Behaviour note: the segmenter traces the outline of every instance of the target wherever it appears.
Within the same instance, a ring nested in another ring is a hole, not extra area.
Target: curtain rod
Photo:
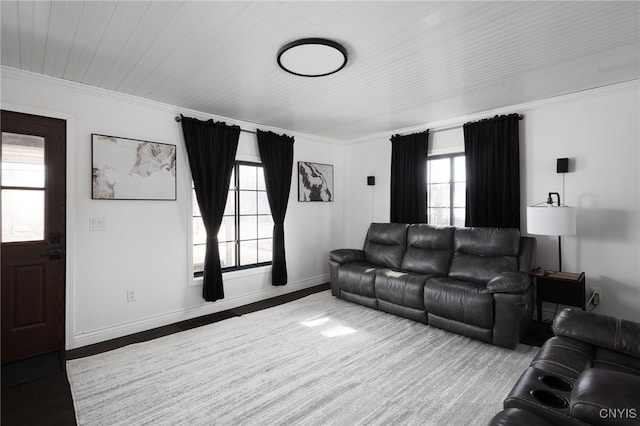
[[[430,129],[429,130],[430,133],[434,133],[438,132],[451,130],[459,128],[461,128],[467,123],[459,123],[461,124],[457,124],[438,128]],[[520,114],[518,114],[519,121],[520,119],[521,121],[524,117],[524,115]]]
[[[258,133],[256,131],[248,130],[241,128],[240,127],[240,131],[245,133],[256,134]],[[181,122],[182,118],[181,116],[176,116],[175,119],[176,122]]]
[[[430,133],[434,133],[443,131],[452,130],[454,129],[463,127],[465,123],[461,123],[461,124],[452,125],[439,128],[432,129],[428,129]],[[256,131],[248,130],[241,128],[240,131],[243,132],[253,134],[257,134]],[[180,122],[183,118],[180,116],[176,116],[175,119],[176,122]],[[521,121],[524,117],[524,115],[520,114],[518,116]]]

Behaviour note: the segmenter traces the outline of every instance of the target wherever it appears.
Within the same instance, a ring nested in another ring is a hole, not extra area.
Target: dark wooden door
[[[2,142],[0,187],[0,206],[2,213],[1,276],[1,356],[4,363],[43,353],[64,349],[65,317],[65,284],[66,148],[66,122],[62,120],[6,111],[1,111]]]

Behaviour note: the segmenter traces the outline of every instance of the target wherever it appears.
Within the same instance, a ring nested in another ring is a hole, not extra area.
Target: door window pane
[[[2,189],[1,195],[2,199],[2,242],[40,241],[44,240],[45,224],[45,194],[44,190],[24,190]]]
[[[44,153],[45,141],[43,137],[2,132],[2,186],[44,188],[45,184],[45,162]]]

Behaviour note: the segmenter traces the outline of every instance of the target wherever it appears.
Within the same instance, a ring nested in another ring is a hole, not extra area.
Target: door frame
[[[67,226],[65,231],[66,237],[65,282],[65,325],[64,335],[65,345],[64,350],[72,349],[75,333],[74,307],[73,302],[75,298],[75,278],[76,272],[74,267],[76,248],[76,219],[75,215],[77,204],[76,196],[77,190],[75,175],[77,169],[74,161],[76,141],[76,115],[69,113],[2,102],[1,109],[9,111],[65,120],[66,124],[66,183],[66,207],[65,218]]]

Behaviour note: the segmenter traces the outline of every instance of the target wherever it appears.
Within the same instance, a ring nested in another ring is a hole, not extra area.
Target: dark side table
[[[542,301],[571,306],[579,307],[583,310],[586,310],[585,289],[585,273],[555,272],[538,269],[532,272],[536,285],[537,307],[538,322],[542,322]]]

